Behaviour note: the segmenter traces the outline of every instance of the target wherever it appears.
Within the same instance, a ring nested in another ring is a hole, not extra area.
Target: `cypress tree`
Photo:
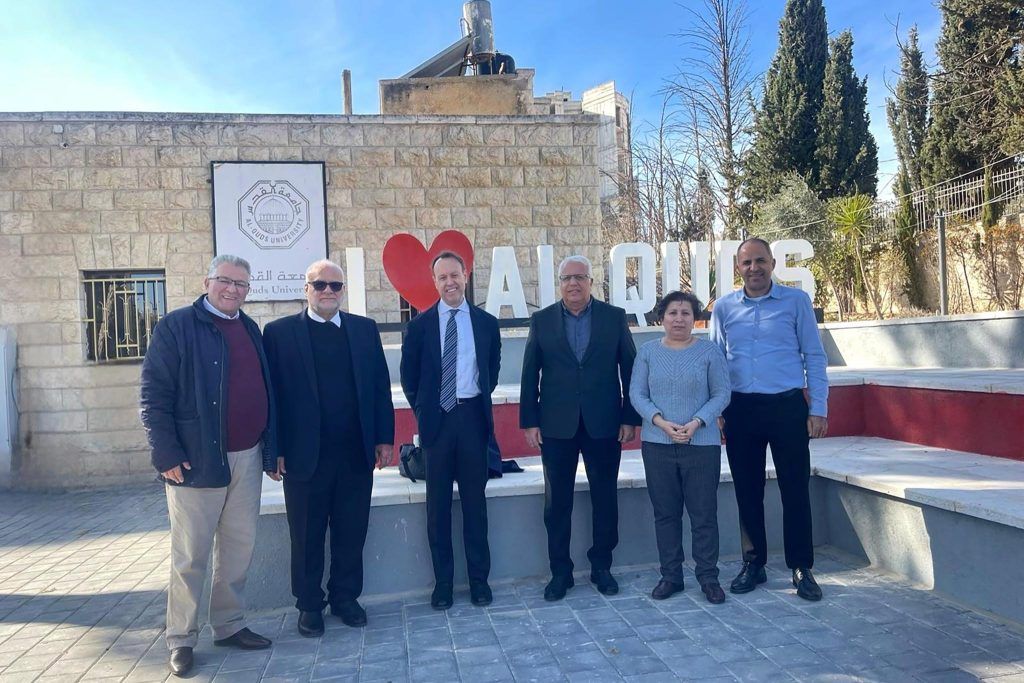
[[[924,187],[922,164],[922,150],[927,135],[928,75],[923,63],[923,56],[918,44],[918,33],[915,25],[910,30],[906,44],[901,46],[901,65],[899,78],[892,98],[886,100],[888,124],[894,141],[899,167],[894,193],[897,197],[896,232],[895,246],[905,269],[906,279],[905,293],[911,306],[921,309],[927,308],[921,274],[917,264],[919,249],[917,238],[920,228],[911,193]]]
[[[849,31],[844,31],[832,42],[823,85],[823,103],[819,115],[816,157],[819,166],[816,191],[822,199],[861,194],[874,196],[876,192],[878,159],[876,142],[869,130],[869,116],[867,112],[867,79],[859,80],[854,71],[852,61],[853,36]]]
[[[893,139],[901,173],[905,173],[909,190],[917,190],[924,187],[921,156],[927,133],[928,117],[928,75],[923,62],[923,56],[918,44],[918,28],[914,25],[909,31],[907,43],[901,47],[901,65],[899,78],[894,93],[894,98],[887,98],[886,103],[888,123]]]
[[[925,145],[925,181],[932,183],[956,176],[995,161],[1008,153],[1003,148],[1008,126],[1017,112],[1007,111],[999,94],[1008,92],[1006,86],[1019,76],[1021,35],[1024,30],[1024,13],[1018,0],[940,0],[943,22],[937,48],[940,65],[932,92],[931,121]]]
[[[780,23],[778,48],[766,76],[762,103],[755,115],[753,144],[745,164],[748,197],[756,202],[766,199],[777,189],[782,173],[795,172],[812,184],[818,177],[818,163],[815,155],[818,119],[822,104],[822,87],[827,59],[828,39],[824,7],[821,0],[788,0]]]

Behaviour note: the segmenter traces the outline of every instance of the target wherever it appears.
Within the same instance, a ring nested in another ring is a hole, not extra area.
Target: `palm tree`
[[[873,225],[871,213],[873,201],[869,195],[857,194],[852,196],[836,198],[829,203],[827,210],[827,216],[836,233],[851,244],[857,261],[863,283],[879,318],[884,319],[879,299],[867,277],[863,256],[863,241],[868,231]]]

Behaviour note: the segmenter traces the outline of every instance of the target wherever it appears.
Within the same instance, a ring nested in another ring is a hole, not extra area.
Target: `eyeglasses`
[[[566,275],[559,275],[558,280],[563,283],[567,283],[571,281],[574,281],[578,283],[581,283],[591,279],[591,276],[586,274],[570,274]]]
[[[331,291],[336,293],[342,290],[344,286],[344,282],[334,281],[329,282],[320,280],[316,280],[311,282],[307,282],[306,284],[312,286],[316,291],[321,292],[325,291],[330,286]]]
[[[226,287],[233,285],[241,290],[247,290],[250,286],[249,282],[242,280],[235,280],[221,276],[216,276],[210,279]]]

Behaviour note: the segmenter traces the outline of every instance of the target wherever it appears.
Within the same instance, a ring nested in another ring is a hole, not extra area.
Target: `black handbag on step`
[[[421,447],[413,444],[401,444],[400,451],[399,471],[401,475],[415,482],[418,480],[425,480],[426,475],[424,457],[423,452]]]

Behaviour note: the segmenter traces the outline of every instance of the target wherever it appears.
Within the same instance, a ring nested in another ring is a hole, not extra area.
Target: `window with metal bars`
[[[166,312],[165,272],[150,270],[121,270],[117,271],[86,271],[81,274],[85,298],[86,359],[101,363],[137,361],[144,357],[154,326]]]
[[[412,306],[404,297],[399,296],[400,321],[403,323],[407,323],[420,312]]]

